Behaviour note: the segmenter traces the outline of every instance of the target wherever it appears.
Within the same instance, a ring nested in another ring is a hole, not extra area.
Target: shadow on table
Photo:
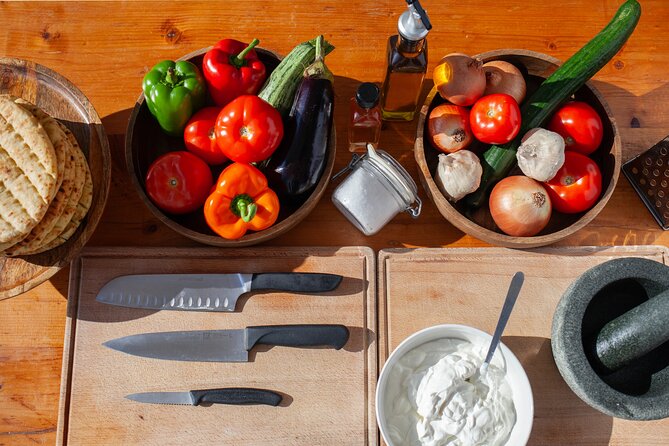
[[[532,387],[534,402],[534,422],[528,445],[562,445],[571,444],[581,439],[588,439],[588,444],[597,445],[608,445],[611,437],[613,418],[592,408],[573,393],[561,376],[553,359],[550,339],[541,337],[519,336],[503,336],[502,341],[518,358],[524,368]]]

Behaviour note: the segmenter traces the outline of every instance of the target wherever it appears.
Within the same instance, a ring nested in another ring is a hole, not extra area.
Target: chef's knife
[[[163,332],[138,334],[107,341],[103,345],[119,351],[138,356],[169,360],[215,362],[248,362],[248,352],[256,345],[303,347],[325,346],[340,349],[346,344],[349,336],[349,330],[344,325],[278,325],[276,326],[255,326],[242,329]]]
[[[182,392],[148,392],[131,394],[126,396],[127,399],[143,403],[164,404],[191,405],[195,406],[205,404],[216,404],[247,405],[260,404],[276,406],[282,401],[282,395],[269,390],[249,388],[221,388],[219,389],[193,390]]]
[[[96,297],[97,301],[108,304],[136,308],[161,310],[234,311],[237,300],[244,293],[259,290],[273,290],[300,293],[314,293],[334,290],[341,282],[343,276],[323,273],[261,273],[259,274],[163,274],[129,275],[118,277],[105,284]]]

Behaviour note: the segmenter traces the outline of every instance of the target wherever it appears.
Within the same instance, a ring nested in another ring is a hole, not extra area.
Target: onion
[[[551,202],[546,191],[540,183],[530,178],[523,176],[510,176],[500,181],[492,190],[489,201],[490,211],[493,219],[499,228],[508,235],[521,237],[532,236],[540,232],[547,224],[551,215],[552,207]]]
[[[486,95],[497,93],[505,93],[511,95],[520,104],[526,96],[526,83],[521,73],[517,67],[510,63],[505,61],[498,60],[485,63],[483,67],[486,79],[486,87],[484,93]]]
[[[473,141],[473,136],[469,122],[469,112],[466,108],[454,105],[442,104],[432,110],[429,116],[428,123],[428,129],[433,145],[442,151],[447,153],[451,153],[466,148]]]
[[[462,53],[453,53],[444,57],[435,68],[433,74],[433,80],[441,96],[448,101],[456,105],[463,106],[467,106],[471,105],[482,96],[486,86],[486,79],[481,60],[472,58]]]

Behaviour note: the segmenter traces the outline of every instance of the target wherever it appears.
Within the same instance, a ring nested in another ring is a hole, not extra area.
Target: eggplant
[[[327,151],[332,129],[334,112],[334,97],[333,78],[323,61],[323,55],[319,53],[321,36],[318,36],[316,54],[316,61],[305,70],[304,76],[299,86],[289,115],[284,124],[284,136],[281,143],[263,169],[271,187],[283,201],[294,204],[304,200],[314,189],[322,176],[327,160]]]

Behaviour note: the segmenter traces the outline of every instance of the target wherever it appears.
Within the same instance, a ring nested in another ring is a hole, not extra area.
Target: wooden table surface
[[[112,185],[104,216],[89,244],[95,246],[196,246],[193,242],[164,227],[141,203],[130,183],[124,163],[124,131],[144,74],[158,60],[175,58],[227,37],[247,41],[258,36],[262,45],[285,55],[296,44],[322,33],[338,48],[328,57],[328,64],[336,76],[338,152],[335,170],[344,166],[350,158],[345,142],[348,102],[358,82],[383,80],[387,36],[396,32],[396,21],[405,8],[403,0],[364,2],[251,0],[244,2],[0,2],[0,55],[33,60],[61,73],[86,93],[100,116],[109,136],[113,160]],[[0,444],[53,444],[55,438],[69,269],[64,269],[51,279],[28,293],[0,302]],[[477,53],[504,47],[532,49],[565,60],[600,30],[613,15],[623,0],[563,0],[548,2],[469,0],[465,2],[424,0],[434,27],[429,36],[429,75],[441,56],[451,52]],[[642,18],[626,46],[593,79],[608,102],[620,128],[625,161],[669,134],[669,84],[666,73],[669,51],[664,30],[669,13],[667,0],[642,0]],[[386,247],[461,247],[486,246],[483,242],[462,233],[445,221],[431,203],[426,203],[418,221],[402,214],[372,238],[358,233],[330,203],[332,185],[313,213],[291,232],[268,243],[277,246],[325,245],[329,246],[366,245],[377,250]],[[669,234],[661,231],[622,175],[617,188],[606,209],[589,225],[559,245],[600,245],[669,244]],[[416,126],[416,122],[385,124],[380,145],[400,161],[418,181],[412,150]]]

